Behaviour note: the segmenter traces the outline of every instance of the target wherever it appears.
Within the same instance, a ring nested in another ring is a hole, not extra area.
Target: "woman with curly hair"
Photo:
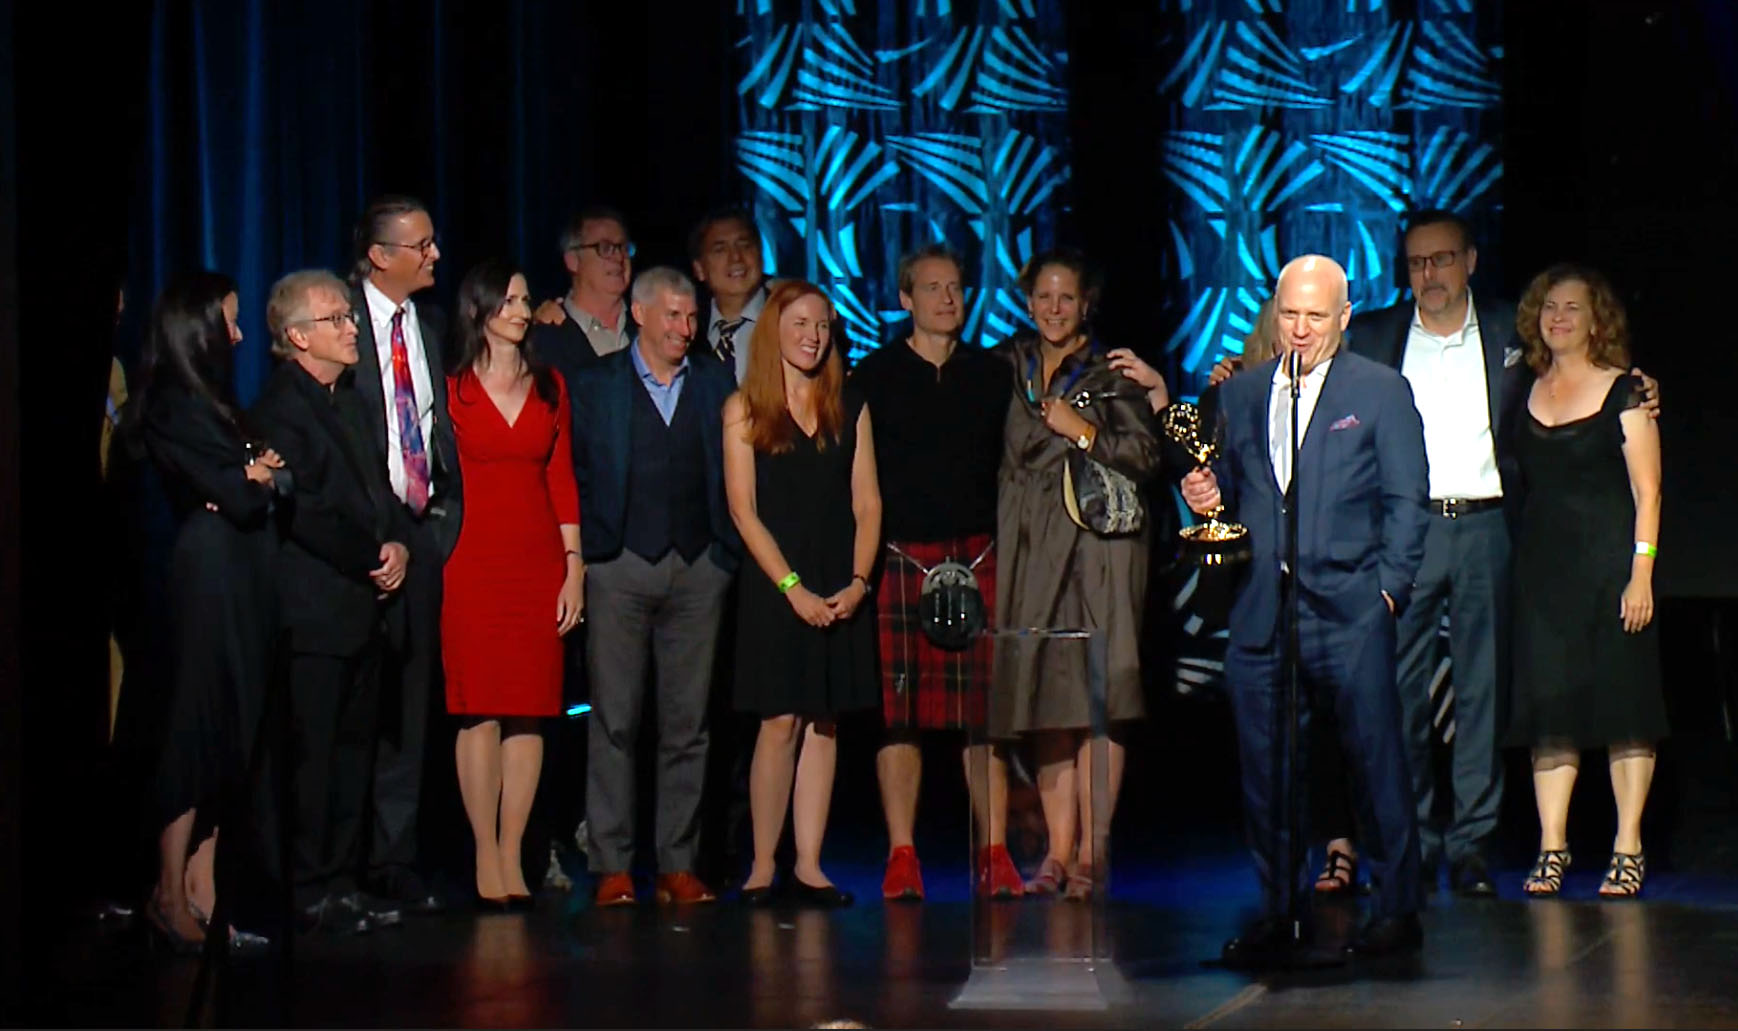
[[[1505,421],[1522,488],[1515,500],[1513,708],[1506,744],[1530,747],[1541,838],[1538,858],[1523,887],[1530,896],[1556,895],[1570,861],[1565,824],[1582,748],[1606,747],[1618,815],[1613,854],[1599,893],[1603,897],[1633,897],[1641,892],[1646,869],[1639,827],[1655,763],[1654,743],[1666,734],[1652,584],[1660,517],[1660,448],[1658,430],[1642,406],[1644,387],[1629,369],[1627,324],[1623,306],[1604,277],[1590,268],[1558,264],[1533,279],[1519,307],[1518,327],[1526,362],[1510,371],[1522,381],[1503,394],[1527,410]]]

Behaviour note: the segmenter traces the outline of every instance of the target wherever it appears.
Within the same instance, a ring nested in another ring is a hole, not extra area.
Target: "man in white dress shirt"
[[[391,195],[371,202],[356,227],[351,305],[360,318],[355,388],[377,430],[371,438],[413,528],[407,542],[411,555],[401,593],[406,617],[405,645],[383,674],[383,710],[373,786],[374,831],[368,852],[369,888],[412,913],[431,913],[443,908],[421,877],[417,847],[417,822],[427,730],[439,657],[439,619],[443,564],[456,542],[461,515],[457,450],[447,410],[442,344],[445,322],[440,313],[412,297],[431,285],[441,252],[427,207],[412,198]]]

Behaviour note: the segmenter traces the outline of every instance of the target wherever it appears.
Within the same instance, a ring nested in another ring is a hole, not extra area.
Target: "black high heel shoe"
[[[787,893],[793,901],[800,905],[821,908],[842,908],[852,906],[854,901],[852,894],[839,888],[835,885],[818,886],[808,885],[793,875],[787,888]]]
[[[535,910],[535,896],[522,894],[509,894],[506,899],[505,908],[507,912],[516,913],[529,913]]]

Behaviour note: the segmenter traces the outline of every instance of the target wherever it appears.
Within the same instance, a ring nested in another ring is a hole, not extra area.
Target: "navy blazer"
[[[1320,396],[1302,440],[1296,475],[1299,519],[1297,572],[1301,604],[1319,618],[1351,626],[1372,614],[1384,591],[1394,600],[1396,614],[1405,609],[1422,558],[1428,522],[1428,479],[1422,427],[1408,384],[1397,372],[1342,349],[1329,367]],[[1270,360],[1220,386],[1221,455],[1213,465],[1228,513],[1249,527],[1253,555],[1238,586],[1229,621],[1234,644],[1262,648],[1273,643],[1281,614],[1280,568],[1285,528],[1282,500],[1268,451],[1270,390],[1277,361]]]
[[[636,451],[631,431],[634,391],[645,391],[631,358],[632,345],[578,371],[569,383],[573,458],[580,499],[582,552],[587,564],[617,558],[623,550],[631,464]],[[743,551],[742,542],[729,511],[725,493],[722,451],[724,403],[737,388],[733,372],[700,348],[689,349],[688,369],[678,405],[696,405],[706,454],[706,492],[713,543],[710,552],[715,562],[728,573],[735,570]]]

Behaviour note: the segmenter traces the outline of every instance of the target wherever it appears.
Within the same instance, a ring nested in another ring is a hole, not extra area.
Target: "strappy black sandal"
[[[1330,850],[1327,854],[1326,862],[1314,885],[1314,891],[1319,894],[1335,895],[1352,893],[1357,887],[1358,859],[1338,850]]]
[[[1554,896],[1560,893],[1564,872],[1571,864],[1570,851],[1564,850],[1541,850],[1523,886],[1524,893],[1531,896]]]
[[[1598,890],[1598,894],[1603,898],[1627,899],[1640,896],[1646,871],[1645,851],[1632,854],[1613,852],[1607,872]]]

